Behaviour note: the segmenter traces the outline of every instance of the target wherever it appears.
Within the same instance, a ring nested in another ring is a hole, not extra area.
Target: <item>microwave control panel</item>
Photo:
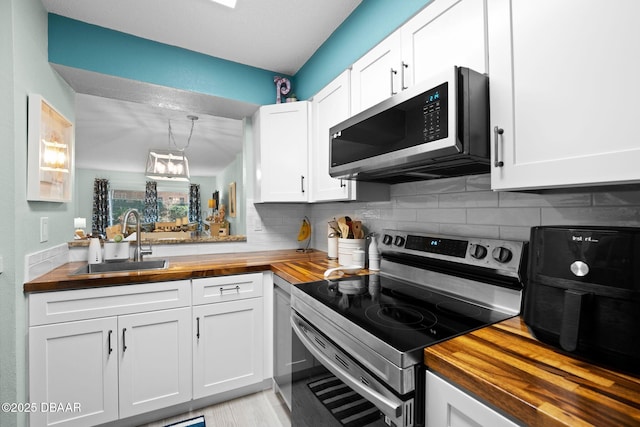
[[[423,103],[423,116],[424,120],[423,137],[423,142],[431,142],[448,137],[448,83],[444,83],[426,92],[422,95]]]

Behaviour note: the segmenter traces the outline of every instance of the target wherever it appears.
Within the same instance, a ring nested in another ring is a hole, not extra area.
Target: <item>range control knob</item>
[[[482,259],[486,257],[487,253],[488,252],[486,247],[479,244],[472,244],[470,248],[470,256],[475,259]]]
[[[405,238],[402,236],[396,236],[394,241],[394,245],[399,247],[403,247],[405,243]]]
[[[392,244],[393,239],[391,235],[385,234],[382,241],[383,244],[388,246]]]
[[[497,247],[492,251],[492,255],[495,260],[501,263],[505,263],[511,260],[512,256],[512,252],[508,248],[502,247]]]

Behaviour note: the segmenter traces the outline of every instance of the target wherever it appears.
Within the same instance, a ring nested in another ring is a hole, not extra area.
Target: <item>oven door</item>
[[[315,360],[314,367],[298,372],[293,376],[292,393],[292,426],[316,426],[321,419],[323,426],[380,426],[389,425],[401,427],[410,427],[414,425],[415,409],[413,393],[401,399],[376,378],[364,369],[340,348],[315,329],[311,324],[292,310],[291,323],[295,335],[313,356]]]

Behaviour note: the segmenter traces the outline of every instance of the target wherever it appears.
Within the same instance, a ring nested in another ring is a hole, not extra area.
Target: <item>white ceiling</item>
[[[187,144],[191,125],[186,113],[180,111],[164,110],[151,105],[113,99],[78,93],[76,100],[76,166],[84,169],[107,170],[129,172],[143,172],[149,148],[174,149],[184,148]],[[195,114],[199,118],[194,123],[194,130],[188,147],[185,152],[189,161],[191,176],[214,176],[232,162],[242,150],[242,121],[218,116]],[[175,143],[169,140],[169,119]]]
[[[144,38],[244,64],[292,76],[363,0],[238,0],[236,8],[231,9],[208,0],[41,0],[49,12]],[[84,168],[140,172],[143,168],[148,148],[166,148],[168,141],[167,119],[171,117],[176,139],[189,133],[180,134],[178,122],[182,120],[187,127],[191,125],[186,116],[192,114],[199,116],[190,146],[187,150],[192,176],[213,176],[242,150],[242,125],[239,119],[256,110],[257,106],[122,79],[56,66],[56,68],[78,93],[76,109],[76,166]]]

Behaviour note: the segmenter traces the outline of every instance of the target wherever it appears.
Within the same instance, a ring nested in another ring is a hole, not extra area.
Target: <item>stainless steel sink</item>
[[[135,261],[108,262],[96,264],[86,264],[71,274],[74,275],[93,274],[102,273],[119,272],[143,270],[159,270],[168,268],[168,263],[166,260],[158,259],[159,260]]]

